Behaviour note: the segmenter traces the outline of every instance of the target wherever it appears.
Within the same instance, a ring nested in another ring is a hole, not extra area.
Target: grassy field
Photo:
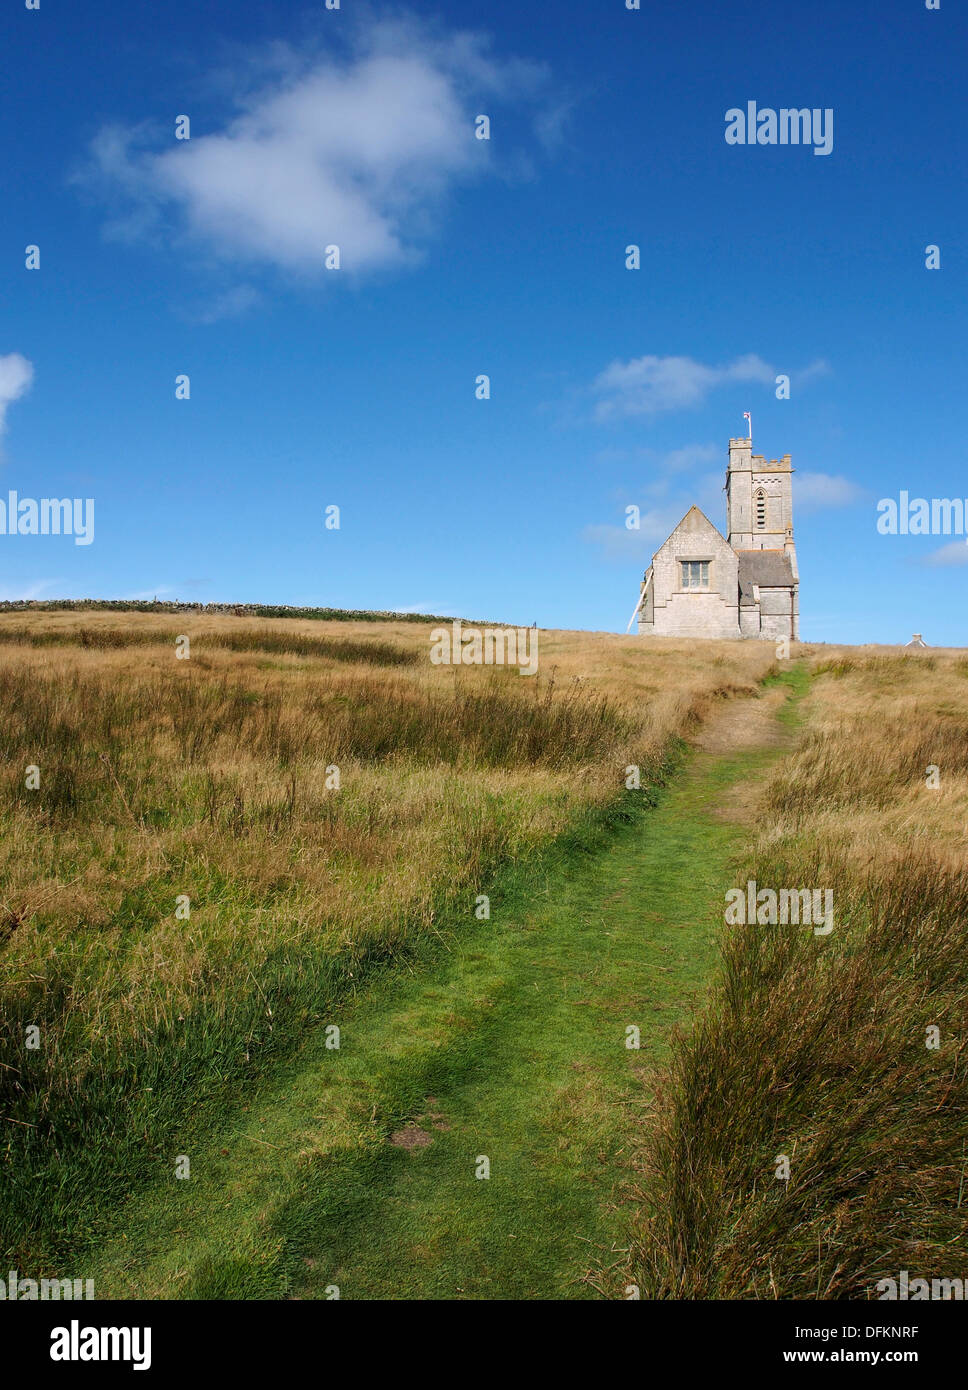
[[[431,666],[428,627],[410,623],[304,621],[85,612],[6,614],[0,621],[0,939],[4,969],[0,1078],[2,1089],[3,1254],[23,1270],[54,1273],[100,1250],[131,1198],[172,1180],[177,1156],[196,1151],[243,1113],[255,1087],[306,1046],[376,971],[391,975],[475,929],[477,900],[504,871],[538,875],[549,847],[592,845],[664,781],[685,737],[720,700],[754,690],[773,659],[772,648],[732,645],[653,644],[647,654],[635,639],[593,634],[541,634],[541,674],[531,680],[512,671]],[[642,793],[624,787],[629,765],[641,768]],[[190,659],[177,659],[177,638],[190,636]]]

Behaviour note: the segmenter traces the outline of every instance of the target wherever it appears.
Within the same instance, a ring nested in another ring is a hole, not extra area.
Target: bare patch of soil
[[[410,1123],[403,1128],[393,1133],[390,1138],[390,1142],[395,1146],[410,1151],[428,1146],[434,1141],[431,1134],[414,1123]]]
[[[777,718],[778,709],[784,704],[788,693],[783,686],[768,688],[759,698],[731,700],[719,707],[710,717],[692,740],[695,746],[705,752],[720,756],[756,748],[780,747],[789,741],[789,735]]]

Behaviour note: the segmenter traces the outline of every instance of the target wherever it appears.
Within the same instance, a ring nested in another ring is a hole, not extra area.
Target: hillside
[[[803,648],[777,664],[771,644],[705,643],[542,631],[539,674],[429,663],[431,622],[61,610],[0,616],[3,1023],[3,1255],[32,1274],[94,1269],[100,1296],[286,1297],[474,1297],[790,1297],[865,1296],[875,1278],[917,1258],[929,1275],[959,1232],[966,1094],[957,1041],[964,1024],[965,810],[968,787],[968,665],[961,653]],[[762,884],[831,887],[838,926],[828,937],[784,927],[723,928],[723,895],[750,876]],[[775,1180],[773,1158],[792,1155],[790,1179]],[[488,1182],[474,1176],[480,1156],[493,1163]],[[940,1047],[924,1047],[926,1026],[939,1027]]]

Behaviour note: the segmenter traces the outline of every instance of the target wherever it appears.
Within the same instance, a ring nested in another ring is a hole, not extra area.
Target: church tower
[[[726,481],[727,503],[727,542],[736,551],[772,550],[788,554],[795,577],[797,573],[792,512],[792,467],[790,454],[776,461],[752,454],[752,440],[747,438],[729,440],[729,461]]]

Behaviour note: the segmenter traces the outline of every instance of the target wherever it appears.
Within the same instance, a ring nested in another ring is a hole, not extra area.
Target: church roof
[[[793,588],[796,584],[789,555],[782,551],[768,550],[738,551],[739,564],[740,606],[747,607],[754,605],[753,585],[770,588]]]

